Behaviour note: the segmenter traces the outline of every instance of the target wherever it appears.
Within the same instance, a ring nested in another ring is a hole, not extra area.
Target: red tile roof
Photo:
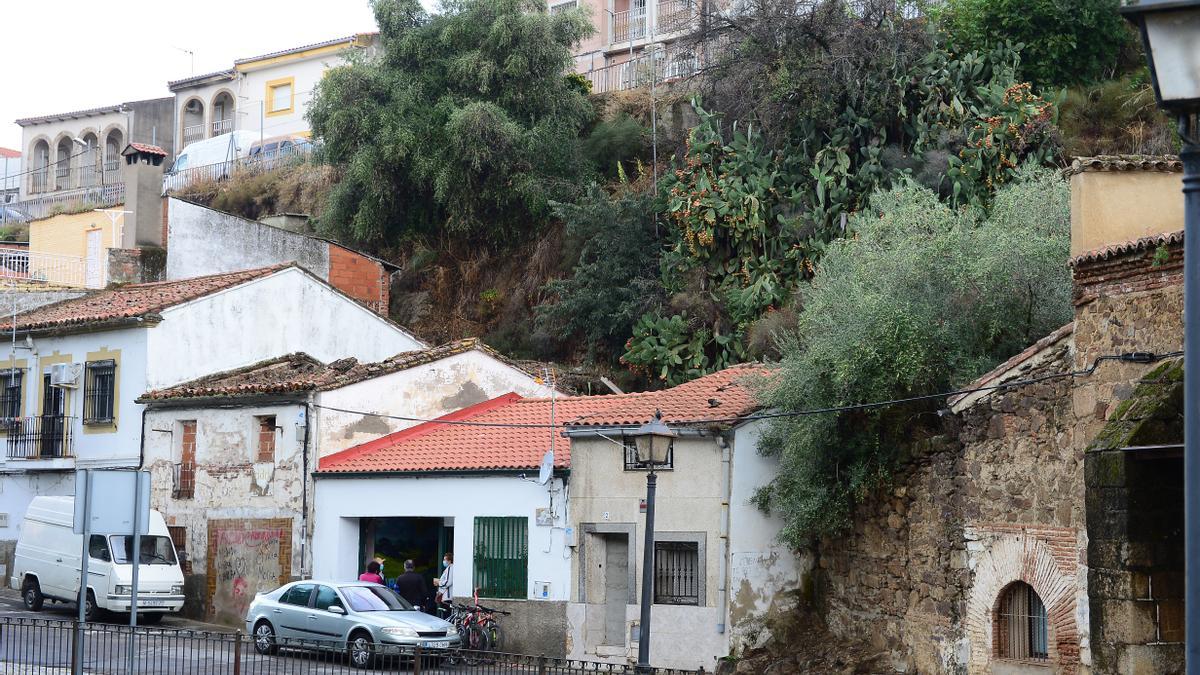
[[[147,144],[143,143],[131,142],[128,147],[131,147],[140,152],[148,154],[154,154],[164,156],[168,154],[166,150],[156,145]]]
[[[0,147],[0,157],[13,158],[19,158],[23,155],[19,151],[3,147]]]
[[[437,471],[484,471],[537,469],[550,445],[551,434],[561,434],[561,428],[550,429],[552,402],[557,427],[581,427],[641,425],[659,409],[668,423],[685,424],[744,416],[758,408],[744,380],[769,373],[764,369],[746,366],[727,369],[668,390],[639,393],[573,397],[525,399],[511,393],[320,459],[319,474],[394,473]],[[570,439],[556,436],[555,467],[564,468],[570,466]],[[446,422],[467,422],[471,424],[450,424]]]
[[[230,273],[210,275],[180,280],[126,285],[91,293],[81,297],[43,306],[17,315],[17,330],[29,330],[111,324],[139,318],[150,318],[167,308],[277,272],[293,265],[285,264]],[[0,318],[0,331],[12,330],[12,318]]]
[[[1184,238],[1184,230],[1175,232],[1158,234],[1127,241],[1112,243],[1100,248],[1085,252],[1071,258],[1068,264],[1073,268],[1079,265],[1108,259],[1114,257],[1143,251],[1161,246],[1182,245]]]
[[[361,363],[352,357],[325,364],[304,353],[292,354],[267,360],[241,368],[213,374],[174,386],[145,393],[137,400],[141,402],[160,400],[271,395],[308,391],[325,391],[426,364],[474,350],[480,351],[519,369],[521,368],[475,338],[467,338],[428,349],[401,353],[379,362]]]

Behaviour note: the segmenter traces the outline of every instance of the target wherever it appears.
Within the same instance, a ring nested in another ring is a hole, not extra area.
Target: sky
[[[21,128],[14,123],[15,119],[91,108],[137,100],[171,96],[165,82],[231,67],[234,60],[376,29],[368,0],[206,0],[186,3],[151,0],[0,0],[0,64],[0,146],[21,150]],[[429,9],[433,0],[421,0]]]

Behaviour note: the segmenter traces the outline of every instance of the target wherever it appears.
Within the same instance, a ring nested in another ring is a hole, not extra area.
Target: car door
[[[309,626],[309,636],[313,639],[328,643],[338,643],[329,645],[336,648],[344,644],[351,622],[345,611],[345,604],[333,586],[317,585],[312,609],[307,618]],[[339,614],[334,608],[339,608],[343,611]]]
[[[307,625],[311,595],[315,588],[315,584],[296,584],[287,590],[280,598],[276,607],[271,610],[270,617],[276,628],[276,632],[279,637],[294,640],[305,639],[307,635]]]

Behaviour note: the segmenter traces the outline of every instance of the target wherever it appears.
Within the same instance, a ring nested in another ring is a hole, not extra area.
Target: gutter
[[[628,426],[589,427],[571,427],[563,431],[562,435],[569,438],[619,435],[623,435],[627,432],[635,431],[641,425],[630,425]],[[679,427],[668,423],[680,437],[703,437],[718,436],[723,432],[716,428],[699,428]]]
[[[405,471],[366,471],[344,472],[315,470],[310,474],[314,479],[361,478],[375,478],[379,479],[394,478],[437,478],[441,477],[454,478],[483,477],[516,477],[538,471],[538,466],[520,469],[474,470],[455,470],[451,469],[437,470]],[[552,475],[565,481],[570,476],[570,469],[562,469],[556,468]]]

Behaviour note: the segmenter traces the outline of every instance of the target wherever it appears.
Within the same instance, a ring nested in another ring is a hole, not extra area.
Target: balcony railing
[[[686,78],[696,73],[700,66],[699,59],[693,52],[679,49],[658,50],[652,59],[649,55],[643,52],[630,61],[614,64],[583,73],[592,84],[592,93],[600,93],[627,90],[651,85],[652,80],[656,85]]]
[[[643,7],[613,13],[612,37],[610,42],[615,43],[626,42],[644,38],[647,34],[647,10]]]
[[[230,119],[216,120],[212,122],[212,136],[233,132],[233,118],[228,118]]]
[[[660,34],[668,34],[682,31],[691,26],[698,16],[697,8],[695,0],[662,0],[657,3],[656,28],[655,33]]]
[[[9,459],[47,459],[73,457],[73,441],[72,430],[74,418],[65,416],[52,416],[48,415],[19,418],[0,418],[0,429],[7,434],[6,443],[7,447],[6,454]]]
[[[30,193],[42,193],[48,191],[49,187],[49,173],[47,169],[40,169],[30,175]]]
[[[172,496],[176,499],[190,499],[194,498],[195,486],[195,477],[196,469],[194,464],[185,465],[181,463],[174,463],[172,466]]]
[[[93,273],[89,279],[87,260],[79,256],[55,254],[16,249],[0,249],[0,279],[14,281],[23,281],[75,288],[103,288],[105,284],[104,279],[104,261],[97,261]]]
[[[184,127],[182,136],[183,146],[185,148],[192,143],[204,139],[205,135],[205,129],[204,124],[198,124]]]
[[[624,42],[640,40],[652,36],[663,36],[685,31],[699,17],[697,0],[659,0],[654,6],[655,13],[651,16],[647,7],[637,7],[613,13],[610,44],[614,46]]]
[[[6,209],[0,212],[0,223],[18,223],[43,218],[60,213],[113,206],[124,202],[125,184],[120,180],[119,171],[110,172],[106,172],[104,185],[50,193],[34,191],[35,184],[31,183],[31,191],[39,195],[29,199],[8,204]]]

